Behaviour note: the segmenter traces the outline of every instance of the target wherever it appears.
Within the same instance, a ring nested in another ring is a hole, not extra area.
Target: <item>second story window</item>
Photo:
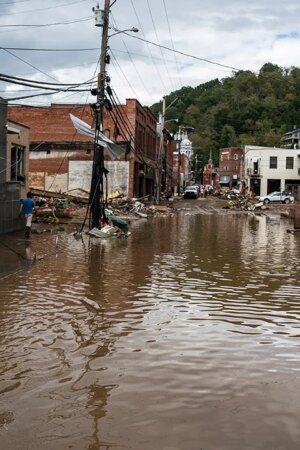
[[[271,156],[270,159],[270,169],[277,169],[277,157]]]
[[[294,158],[292,157],[286,157],[286,169],[293,169],[294,167]]]
[[[238,159],[238,154],[234,154],[234,160],[237,161]]]

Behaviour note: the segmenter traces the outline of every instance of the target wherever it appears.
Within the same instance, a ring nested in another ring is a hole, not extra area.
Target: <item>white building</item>
[[[300,189],[300,150],[296,149],[276,148],[268,147],[252,146],[246,145],[244,151],[244,176],[249,190],[251,190],[257,195],[266,195],[274,191],[279,191],[288,190],[293,192],[297,196]]]
[[[192,143],[189,139],[187,133],[185,133],[182,138],[180,146],[180,150],[181,154],[185,154],[188,158],[190,160],[192,159],[193,153]]]

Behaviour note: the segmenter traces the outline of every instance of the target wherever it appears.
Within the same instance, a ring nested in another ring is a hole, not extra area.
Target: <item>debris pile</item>
[[[146,219],[153,216],[158,215],[168,215],[173,212],[172,203],[168,202],[168,204],[162,205],[155,205],[146,197],[139,199],[130,199],[125,197],[111,200],[108,205],[108,208],[113,211],[117,215],[123,217],[134,219]]]
[[[245,211],[249,211],[262,210],[267,209],[267,206],[264,205],[263,202],[257,202],[257,200],[249,196],[241,195],[234,195],[236,196],[231,195],[229,201],[228,199],[227,205],[222,209],[236,209]]]

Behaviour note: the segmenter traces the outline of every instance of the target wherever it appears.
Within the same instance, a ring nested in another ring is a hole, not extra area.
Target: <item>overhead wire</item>
[[[62,92],[63,92],[76,89],[76,92],[84,92],[88,90],[86,89],[78,89],[79,85],[77,85],[77,88],[73,86],[65,87],[63,88],[62,86],[59,90],[57,87],[43,86],[39,86],[29,83],[20,82],[15,80],[11,80],[0,76],[0,81],[7,82],[12,84],[30,87],[39,89],[42,87],[43,90],[49,90],[54,91],[58,90]]]
[[[171,29],[168,13],[165,0],[163,0],[164,9],[166,17],[167,24],[171,42],[172,48],[174,51],[174,44]],[[174,57],[175,63],[181,86],[183,86],[183,84],[179,68],[179,66],[177,58],[176,53],[174,53]]]
[[[111,49],[110,53],[114,61],[112,61],[113,65],[115,60],[115,64],[118,66],[119,70],[122,74],[128,85],[132,91],[135,97],[137,98],[138,96],[135,90],[131,84],[122,68],[119,63],[114,54],[112,50]],[[116,73],[120,76],[117,70],[116,69]]]
[[[17,1],[4,2],[0,2],[0,6],[3,5],[13,5],[19,3],[23,3],[31,1],[34,1],[32,0],[15,0]]]
[[[55,6],[51,6],[42,8],[38,8],[29,10],[27,10],[12,12],[4,14],[1,14],[1,16],[7,16],[23,14],[35,12],[44,11],[52,9],[55,9],[76,4],[85,2],[87,0],[76,0],[78,1],[67,2],[69,3],[60,4]],[[12,5],[17,2],[13,2]],[[0,4],[1,6],[1,2]]]
[[[69,149],[65,154],[62,161],[61,162],[55,175],[50,186],[49,190],[51,189],[58,174],[64,162],[70,151]],[[100,63],[100,57],[99,55],[92,77],[93,80],[95,78],[99,63]],[[82,111],[81,118],[83,115],[85,107],[86,108],[88,100],[88,96],[87,94],[86,99],[83,109],[82,107]],[[77,130],[75,130],[71,141],[71,145],[74,141],[75,137],[77,133]],[[72,108],[69,112],[69,115],[73,110]]]
[[[0,28],[8,28],[15,27],[11,30],[0,31],[0,33],[7,33],[28,30],[37,28],[46,27],[65,25],[69,25],[71,24],[83,22],[91,20],[94,16],[89,16],[79,19],[71,20],[63,22],[58,22],[42,24],[18,24],[0,25]]]
[[[167,89],[161,74],[157,64],[156,63],[152,53],[149,45],[147,42],[147,48],[151,58],[154,66],[157,72],[158,76],[158,77],[160,80],[163,88],[166,93]],[[131,4],[135,15],[141,32],[144,37],[144,38],[146,42],[146,36],[143,29],[141,22],[137,13],[137,11],[133,2],[133,0],[131,0]]]
[[[144,164],[149,167],[149,165],[144,157],[144,150],[139,144],[136,139],[132,124],[131,124],[127,114],[126,113],[123,108],[120,111],[121,103],[116,93],[113,89],[109,95],[113,106],[114,106],[116,113],[122,124],[126,132],[130,139],[131,149]],[[132,141],[134,145],[134,148],[131,143]]]
[[[18,76],[9,75],[9,74],[0,73],[0,77],[6,78],[8,79],[21,81],[30,83],[34,84],[43,85],[64,86],[79,86],[88,84],[92,84],[93,82],[94,77],[87,80],[87,81],[80,83],[67,83],[57,82],[55,83],[51,82],[47,82],[39,80],[32,80],[27,78],[23,78]]]
[[[0,50],[1,49],[24,51],[29,51],[34,52],[32,51],[43,52],[72,52],[91,51],[100,51],[99,47],[87,48],[39,48],[19,47],[6,47],[0,46]]]
[[[90,88],[93,83],[94,83],[93,79],[90,79],[81,83],[69,83],[71,84],[63,83],[58,83],[48,82],[29,80],[24,78],[7,75],[0,73],[0,81],[4,82],[33,88],[32,91],[35,89],[51,90],[51,93],[36,93],[29,95],[18,97],[14,97],[6,98],[9,102],[31,98],[41,96],[53,95],[64,92],[73,92],[73,94],[80,92],[90,92]],[[89,89],[78,89],[82,86],[90,87]],[[16,90],[15,93],[19,93]],[[95,77],[93,74],[93,78]],[[56,86],[52,87],[49,86]]]
[[[162,49],[161,45],[160,47],[160,42],[158,36],[157,30],[152,12],[150,5],[149,0],[147,0],[147,4],[149,12],[154,30],[157,42],[159,45],[160,50],[162,58],[164,59],[164,56]],[[165,61],[166,60],[164,60],[164,64],[166,72],[170,82],[171,90],[175,90],[173,82],[171,77],[169,71],[168,67]]]
[[[132,125],[129,120],[125,110],[124,111],[123,107],[121,111],[121,104],[118,98],[118,103],[115,99],[112,91],[110,95],[109,94],[113,107],[111,111],[109,110],[110,115],[113,119],[115,125],[118,129],[123,127],[123,133],[121,129],[120,130],[124,139],[127,140],[129,139],[130,145],[132,152],[137,155],[138,149],[132,145],[132,141],[134,144],[135,138],[133,134]]]
[[[174,49],[174,50],[171,48],[151,41],[131,34],[125,31],[123,33],[130,37],[141,41],[146,42],[154,46],[159,47],[166,50],[197,60],[229,69],[230,69],[235,72],[243,70],[235,67],[216,62],[208,59],[199,57]]]
[[[27,65],[33,68],[44,75],[56,81],[59,81],[54,77],[52,76],[38,68],[27,61],[16,55],[10,51],[4,49],[5,53],[6,52],[17,59],[21,61]]]
[[[120,37],[123,43],[124,47],[125,48],[131,62],[140,81],[144,89],[148,96],[149,97],[151,98],[151,95],[147,87],[146,86],[144,81],[133,59],[130,53],[126,43],[121,33],[120,32]],[[112,20],[115,28],[118,29],[118,27],[115,20],[114,19],[112,13],[111,15]]]

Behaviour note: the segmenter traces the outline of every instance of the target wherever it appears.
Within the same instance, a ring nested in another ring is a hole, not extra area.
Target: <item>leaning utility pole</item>
[[[92,220],[91,224],[92,228],[100,226],[100,221],[103,216],[104,210],[103,197],[104,185],[103,187],[104,164],[104,148],[98,144],[98,137],[103,128],[103,112],[105,96],[106,65],[107,59],[108,36],[109,22],[110,0],[104,0],[104,11],[99,10],[99,5],[94,9],[96,20],[96,26],[102,26],[102,35],[100,61],[100,70],[98,75],[97,92],[97,102],[95,106],[95,136],[94,153],[92,177],[89,202]]]

